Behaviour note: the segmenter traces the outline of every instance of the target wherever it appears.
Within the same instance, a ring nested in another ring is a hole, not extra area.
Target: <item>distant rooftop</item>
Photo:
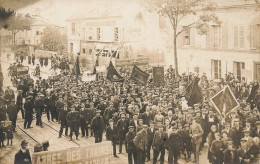
[[[248,5],[256,5],[256,0],[208,0],[208,1],[216,3],[218,6],[218,7],[222,8],[229,7],[234,7]]]

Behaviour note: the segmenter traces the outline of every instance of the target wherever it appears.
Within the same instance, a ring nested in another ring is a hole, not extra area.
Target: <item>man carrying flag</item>
[[[77,58],[75,64],[75,71],[77,79],[78,79],[78,77],[80,74],[80,70],[79,61],[79,57],[80,53],[77,53]]]
[[[201,93],[200,89],[198,85],[198,83],[200,79],[201,78],[196,77],[195,78],[191,83],[186,89],[186,95],[185,97],[188,102],[188,106],[193,106],[195,104],[202,102],[203,98],[202,94]]]

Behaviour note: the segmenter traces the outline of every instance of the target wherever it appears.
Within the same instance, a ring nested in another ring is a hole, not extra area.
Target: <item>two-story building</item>
[[[150,58],[158,61],[158,53],[160,50],[160,44],[161,44],[158,18],[159,16],[155,13],[144,12],[144,10],[138,3],[121,4],[117,4],[110,2],[106,4],[98,7],[100,8],[92,7],[84,7],[78,11],[67,20],[68,24],[68,52],[76,55],[79,51],[82,54],[95,54],[99,52],[102,56],[110,58],[111,54],[113,58],[123,58],[136,57],[140,55],[145,56],[149,54]]]
[[[38,20],[31,25],[31,29],[30,30],[26,30],[20,31],[16,34],[15,39],[16,46],[17,45],[29,45],[36,46],[40,44],[42,36],[43,36],[43,32],[45,28],[47,25],[48,24],[42,21],[38,21]]]
[[[215,2],[218,6],[216,10],[214,11],[222,23],[220,25],[216,24],[210,24],[209,31],[206,35],[200,35],[195,28],[193,28],[182,33],[178,38],[178,55],[179,71],[180,73],[187,72],[198,72],[201,76],[204,71],[210,79],[223,78],[229,72],[234,73],[235,78],[249,82],[255,80],[260,81],[260,6],[256,4],[256,0],[210,0]],[[170,64],[174,65],[172,38],[167,38],[165,45],[166,64]],[[166,18],[163,19],[167,30],[163,31],[171,31],[171,26]],[[191,17],[183,21],[182,21],[180,27],[188,25],[190,23]]]

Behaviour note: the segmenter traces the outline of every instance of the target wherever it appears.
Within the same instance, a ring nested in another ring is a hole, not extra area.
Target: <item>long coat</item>
[[[67,116],[69,112],[68,107],[66,111],[63,109],[65,108],[61,109],[61,110],[59,114],[59,120],[62,122],[66,123],[67,121]]]
[[[113,125],[113,129],[112,130],[111,126],[108,126],[106,132],[107,141],[108,140],[113,142],[117,142],[118,136],[118,130],[117,126]]]
[[[128,128],[129,124],[127,120],[126,119],[124,120],[121,119],[117,122],[118,134],[119,139],[124,139],[128,131]]]
[[[133,141],[135,145],[138,149],[140,149],[144,151],[146,151],[148,146],[148,138],[147,133],[142,130],[139,132],[138,132]]]
[[[128,146],[127,147],[127,153],[132,153],[137,151],[137,149],[133,141],[135,137],[135,133],[133,132],[128,132],[126,135],[126,141]]]
[[[148,144],[151,145],[152,145],[152,144],[154,137],[155,131],[158,130],[154,128],[152,132],[151,128],[149,128],[148,131]]]
[[[27,100],[24,104],[25,114],[25,118],[30,119],[32,119],[33,109],[33,102],[32,104],[31,100]]]
[[[7,112],[10,120],[16,120],[17,118],[18,108],[16,104],[11,104],[13,105],[8,105],[7,108]]]
[[[91,124],[91,128],[92,128],[94,133],[102,133],[105,128],[104,121],[102,116],[95,116],[92,121]]]
[[[171,133],[168,139],[167,143],[168,149],[172,151],[175,150],[180,151],[182,147],[183,143],[181,136],[179,133]]]
[[[161,131],[156,131],[154,137],[152,145],[155,150],[159,151],[165,149],[167,145],[168,136],[166,132],[165,131],[159,132]]]

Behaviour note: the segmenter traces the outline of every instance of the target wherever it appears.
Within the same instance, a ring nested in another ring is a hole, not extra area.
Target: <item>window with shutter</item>
[[[73,22],[71,26],[72,34],[73,35],[75,35],[75,30],[76,32],[75,27],[75,22]]]
[[[188,29],[183,32],[184,34],[184,39],[183,37],[184,41],[184,45],[190,45],[190,29]],[[183,28],[185,28],[184,26]]]
[[[240,26],[239,29],[239,44],[240,42],[239,46],[240,48],[244,48],[244,26]]]
[[[213,28],[212,33],[212,46],[211,44],[212,48],[218,48],[219,47],[220,39],[220,26],[218,25],[212,25],[212,30]]]
[[[259,49],[260,49],[260,24],[257,24],[255,28],[256,38],[256,48]]]
[[[222,26],[222,41],[221,39],[222,43],[221,41],[222,45],[221,43],[223,49],[228,49],[228,27],[226,26]]]
[[[97,41],[100,41],[101,36],[100,35],[100,28],[97,28],[97,38],[96,36]]]
[[[119,33],[118,27],[115,27],[114,30],[114,41],[117,42],[118,40],[118,31]]]
[[[257,37],[256,32],[257,26],[255,25],[251,25],[250,28],[250,48],[252,49],[256,49],[256,43],[257,39],[256,41]]]
[[[245,63],[241,62],[234,62],[233,69],[234,76],[239,80],[241,81],[243,77],[242,76],[242,69],[245,69]]]
[[[234,48],[238,48],[238,28],[236,25],[234,28]]]
[[[216,79],[221,78],[221,61],[219,60],[211,60],[211,67],[212,77]]]

